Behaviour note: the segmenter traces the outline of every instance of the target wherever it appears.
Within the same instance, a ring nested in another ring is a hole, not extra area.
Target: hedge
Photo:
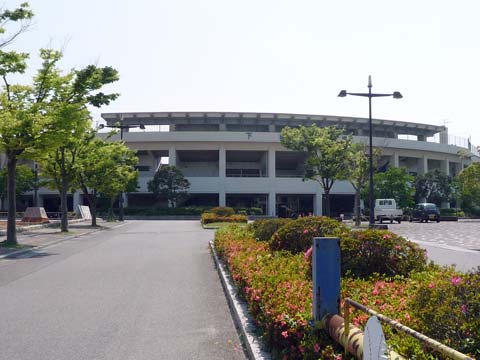
[[[219,222],[240,223],[247,223],[248,221],[248,217],[244,215],[221,216],[216,215],[212,213],[203,213],[201,216],[201,223],[204,224],[215,223]]]

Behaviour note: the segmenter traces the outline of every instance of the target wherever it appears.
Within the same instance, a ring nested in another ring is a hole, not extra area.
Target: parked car
[[[401,224],[403,213],[402,209],[397,209],[396,203],[395,199],[376,199],[375,204],[374,212],[375,220],[381,223],[384,221],[390,221],[392,224],[394,220]]]
[[[415,206],[411,213],[409,220],[411,222],[415,220],[419,220],[421,222],[425,221],[426,223],[430,220],[440,222],[440,212],[438,208],[435,204],[431,203],[420,203]]]

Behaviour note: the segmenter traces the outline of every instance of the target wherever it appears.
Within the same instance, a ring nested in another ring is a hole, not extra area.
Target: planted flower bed
[[[341,237],[342,257],[342,298],[349,297],[430,336],[472,356],[479,355],[480,335],[478,331],[480,324],[480,277],[478,273],[461,274],[451,269],[444,269],[431,265],[427,266],[424,252],[415,245],[388,231],[367,231],[353,232],[341,224],[327,218],[311,217],[288,222],[274,231],[270,241],[257,241],[255,234],[260,232],[264,238],[268,231],[255,224],[245,228],[235,226],[218,231],[215,238],[215,246],[219,255],[226,263],[239,292],[248,304],[250,313],[261,330],[264,343],[277,359],[342,359],[343,350],[333,343],[322,330],[312,328],[307,324],[312,317],[312,283],[309,245],[312,237],[333,235]],[[384,326],[389,345],[407,358],[424,359],[442,358],[436,357],[415,340]],[[363,327],[369,317],[362,313],[354,313],[353,324]],[[270,229],[277,225],[263,224]],[[286,239],[295,239],[293,245]]]

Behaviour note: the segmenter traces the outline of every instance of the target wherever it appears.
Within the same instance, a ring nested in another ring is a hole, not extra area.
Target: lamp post
[[[366,97],[368,97],[369,101],[369,205],[370,209],[369,220],[369,227],[375,227],[374,206],[374,196],[373,191],[374,191],[373,168],[373,156],[372,133],[372,98],[377,97],[383,97],[392,96],[396,99],[400,99],[403,97],[400,92],[396,91],[392,93],[372,93],[372,84],[371,77],[369,74],[368,83],[368,93],[350,93],[345,90],[341,90],[337,97],[345,97],[348,95]]]
[[[99,129],[108,128],[113,128],[120,129],[120,140],[123,141],[123,130],[126,129],[136,128],[138,127],[143,130],[146,128],[143,124],[139,125],[123,125],[119,124],[109,125],[100,124],[98,127]],[[123,194],[124,196],[123,190],[119,195],[119,221],[124,221],[124,209],[123,205],[124,203]]]

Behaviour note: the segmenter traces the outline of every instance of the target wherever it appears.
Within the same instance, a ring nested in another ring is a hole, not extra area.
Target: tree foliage
[[[80,155],[78,164],[79,168],[78,177],[80,187],[88,200],[92,211],[92,225],[96,226],[96,205],[98,197],[102,195],[111,199],[111,202],[122,192],[135,190],[137,186],[138,172],[134,169],[139,160],[134,151],[130,149],[120,142],[110,142],[97,138],[89,142],[84,150]]]
[[[369,160],[368,147],[362,143],[357,143],[352,145],[351,150],[351,154],[349,157],[350,164],[349,165],[348,179],[355,191],[354,209],[355,217],[355,222],[358,227],[360,224],[360,199],[362,191],[365,187],[369,180]],[[377,167],[378,162],[380,155],[380,149],[373,149],[373,168]]]
[[[473,163],[459,173],[456,179],[457,188],[461,196],[462,200],[473,205],[473,206],[480,207],[480,163]]]
[[[33,170],[29,167],[25,165],[21,164],[16,166],[16,195],[19,196],[29,191],[33,190],[35,183],[35,179]],[[8,173],[6,168],[0,170],[0,198],[2,201],[2,207],[5,200],[7,196],[7,181]]]
[[[414,194],[415,190],[414,185],[414,177],[408,173],[406,168],[388,167],[387,171],[380,173],[374,173],[374,195],[376,199],[387,198],[391,198],[395,199],[399,207],[402,208],[412,207],[414,204]],[[367,198],[369,193],[368,188],[365,188],[363,194]]]
[[[187,191],[190,186],[189,182],[178,168],[172,165],[165,165],[159,167],[152,180],[148,181],[148,190],[158,196],[163,196],[168,200],[171,207],[175,207],[178,202],[184,199],[187,195]]]
[[[91,123],[90,114],[87,105],[98,107],[109,104],[113,100],[117,98],[118,94],[106,94],[100,91],[104,86],[118,80],[118,74],[116,70],[110,67],[99,68],[92,64],[80,70],[73,70],[63,75],[58,68],[50,69],[49,76],[44,78],[43,92],[39,94],[52,121],[55,125],[54,135],[48,145],[44,142],[42,147],[38,153],[42,170],[42,175],[50,180],[49,185],[60,192],[61,206],[61,231],[68,231],[67,193],[78,188],[77,178],[79,169],[77,160],[86,145],[93,138],[94,133],[91,129]],[[57,57],[61,58],[61,54],[57,53]],[[51,50],[44,50],[47,54]]]
[[[434,170],[423,175],[421,174],[417,175],[415,179],[415,198],[418,203],[420,199],[424,199],[428,202],[435,203],[439,205],[443,202],[449,201],[452,197],[452,181],[450,177],[438,170]]]
[[[281,133],[281,141],[282,145],[289,149],[304,152],[306,155],[305,165],[306,171],[304,179],[317,181],[323,189],[326,199],[326,215],[330,217],[330,191],[335,181],[348,179],[350,162],[348,158],[351,153],[352,140],[350,136],[343,136],[343,130],[336,127],[327,127],[321,128],[313,124],[312,126],[295,128],[285,127]]]

